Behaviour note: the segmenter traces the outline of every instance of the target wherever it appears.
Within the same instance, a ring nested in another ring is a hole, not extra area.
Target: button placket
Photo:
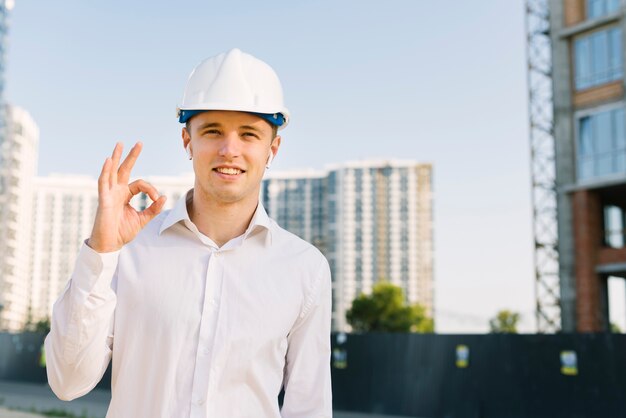
[[[196,356],[196,366],[194,372],[192,391],[197,406],[206,403],[209,390],[214,384],[212,361],[213,348],[217,318],[216,306],[218,305],[214,295],[219,294],[222,278],[220,272],[220,267],[218,262],[217,252],[212,251],[209,258],[205,279],[205,285],[204,302],[202,306],[202,314],[198,339],[198,346]]]

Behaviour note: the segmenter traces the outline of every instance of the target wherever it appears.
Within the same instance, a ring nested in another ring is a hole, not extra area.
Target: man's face
[[[205,197],[222,204],[257,201],[261,182],[270,153],[276,154],[280,144],[280,137],[272,138],[272,129],[268,122],[249,113],[232,111],[207,111],[194,116],[189,122],[189,130],[183,128],[183,146],[189,145],[195,174],[195,188]]]

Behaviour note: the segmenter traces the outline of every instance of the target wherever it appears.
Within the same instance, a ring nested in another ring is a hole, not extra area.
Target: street
[[[104,418],[110,397],[110,391],[102,389],[95,389],[86,395],[71,402],[61,401],[54,395],[47,385],[36,383],[29,383],[0,381],[0,418],[38,418],[46,415],[33,414],[34,410],[38,412],[64,411],[82,418]],[[366,414],[341,411],[334,411],[334,418],[407,418],[397,416]]]

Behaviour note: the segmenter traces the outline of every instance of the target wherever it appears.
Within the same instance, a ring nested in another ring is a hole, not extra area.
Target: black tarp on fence
[[[626,335],[616,334],[500,335],[347,334],[346,338],[333,335],[333,405],[338,410],[436,418],[626,418]],[[40,351],[44,335],[32,333],[16,334],[0,333],[0,380],[45,382],[45,370],[40,363]],[[564,351],[576,354],[576,362],[573,375],[563,374],[561,355]],[[467,368],[456,367],[458,346],[465,346],[469,352]],[[110,387],[110,375],[108,371],[99,387]]]
[[[41,362],[42,348],[44,337],[42,334],[34,333],[22,333],[18,334],[8,333],[0,333],[0,379],[27,382],[46,382],[46,372]]]
[[[333,338],[336,365],[346,368],[333,367],[333,402],[336,409],[397,415],[439,418],[559,418],[583,418],[626,417],[626,335],[616,334],[504,335],[427,335],[405,334],[368,334],[364,335],[348,335],[344,344],[337,344],[337,337]],[[576,367],[567,369],[575,375],[563,374],[561,355],[563,351],[576,353]],[[456,364],[458,346],[466,346],[469,352],[468,367],[459,369]]]

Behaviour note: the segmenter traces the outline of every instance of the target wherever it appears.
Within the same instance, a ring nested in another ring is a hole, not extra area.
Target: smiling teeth
[[[234,168],[225,168],[219,167],[221,168],[217,168],[217,171],[224,174],[234,175],[242,173],[242,170],[241,170]]]

